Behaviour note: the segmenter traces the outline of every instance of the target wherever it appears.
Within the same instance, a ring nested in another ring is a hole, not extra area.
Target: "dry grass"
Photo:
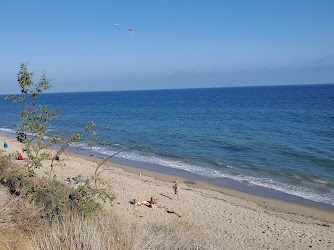
[[[33,235],[31,242],[34,249],[92,249],[96,250],[109,249],[221,249],[221,246],[208,235],[204,235],[199,229],[186,225],[181,225],[177,222],[166,225],[157,226],[138,224],[126,224],[119,218],[112,214],[104,212],[100,212],[99,214],[88,220],[84,220],[79,215],[71,215],[64,219],[61,224],[55,224],[46,230]]]
[[[31,245],[28,247],[29,242],[24,238],[25,236],[19,230],[11,228],[1,228],[0,226],[0,249],[13,250],[27,249],[31,249]]]
[[[27,237],[27,232],[31,230],[31,227],[37,228],[43,225],[44,223],[40,218],[39,214],[40,210],[32,204],[10,194],[7,188],[5,188],[0,185],[0,249],[31,249],[31,245]]]
[[[40,209],[26,200],[22,199],[10,194],[6,189],[0,188],[0,249],[104,249],[213,249],[223,249],[217,240],[214,236],[207,235],[198,228],[191,225],[181,223],[177,220],[167,225],[154,225],[138,223],[125,223],[122,219],[111,213],[102,211],[89,219],[83,219],[80,215],[73,213],[62,218],[61,222],[56,222],[50,225],[39,217]]]

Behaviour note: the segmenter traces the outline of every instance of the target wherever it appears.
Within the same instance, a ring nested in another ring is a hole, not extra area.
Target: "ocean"
[[[96,146],[101,155],[109,155],[125,147],[135,147],[131,150],[126,151],[113,158],[115,162],[146,169],[188,177],[198,180],[205,180],[218,185],[270,197],[307,204],[315,203],[322,207],[332,209],[334,205],[334,84],[318,85],[243,87],[192,89],[125,91],[68,93],[53,93],[40,95],[38,102],[56,110],[61,114],[61,118],[48,129],[48,135],[60,134],[66,136],[76,132],[82,133],[88,121],[95,121],[101,144]],[[4,100],[4,94],[0,98],[0,133],[15,136],[16,127],[20,106]],[[71,148],[82,153],[87,153],[88,145],[84,139]]]

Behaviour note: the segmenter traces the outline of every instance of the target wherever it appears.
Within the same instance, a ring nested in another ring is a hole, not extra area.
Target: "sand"
[[[334,212],[252,195],[212,185],[208,183],[149,171],[107,162],[102,177],[112,185],[112,192],[117,196],[116,201],[112,208],[115,213],[125,220],[135,223],[146,223],[165,224],[173,222],[191,224],[220,238],[227,249],[334,249]],[[80,174],[85,177],[91,176],[96,168],[93,158],[69,152],[60,157],[67,166],[56,165],[55,170],[56,178],[62,180],[68,177],[73,177]],[[159,208],[139,207],[129,203],[134,199],[140,201],[149,199],[151,197],[157,198],[159,204],[167,208]],[[20,150],[21,146],[15,139],[0,134],[1,149],[5,139],[10,147],[5,152],[11,152]],[[180,200],[171,200],[174,194],[172,186],[175,179],[179,179]],[[38,174],[42,175],[50,169],[47,163],[42,169],[38,170]],[[166,210],[173,211],[178,214],[168,213]]]

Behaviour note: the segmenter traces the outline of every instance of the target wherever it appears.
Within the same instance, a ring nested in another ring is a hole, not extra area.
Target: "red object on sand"
[[[18,160],[23,160],[23,159],[22,155],[19,155],[18,158]]]

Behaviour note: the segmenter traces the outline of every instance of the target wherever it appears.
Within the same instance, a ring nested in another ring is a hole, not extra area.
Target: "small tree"
[[[94,174],[89,181],[85,184],[89,184],[89,193],[87,197],[86,205],[97,195],[104,201],[109,200],[111,203],[115,197],[109,194],[110,193],[101,186],[106,185],[109,187],[107,183],[103,182],[100,177],[101,174],[108,169],[100,169],[106,162],[120,153],[127,150],[130,150],[130,148],[124,148],[113,154],[105,158],[98,159],[96,153],[97,153],[94,149],[94,143],[99,143],[99,137],[95,128],[96,124],[92,121],[90,121],[85,128],[85,135],[88,142],[89,148],[91,152],[91,156],[94,156],[95,168]],[[92,185],[89,183],[93,183]]]
[[[49,160],[50,164],[50,170],[48,174],[48,179],[51,180],[55,161],[59,160],[59,156],[73,143],[83,138],[84,134],[76,133],[68,138],[62,138],[56,135],[52,137],[45,137],[46,130],[51,127],[52,121],[59,118],[59,114],[45,106],[37,105],[36,101],[39,95],[51,87],[51,79],[46,78],[45,73],[41,75],[40,79],[38,83],[34,83],[32,79],[35,73],[27,71],[27,64],[21,64],[20,72],[16,75],[22,95],[14,95],[10,94],[4,99],[9,100],[13,100],[14,103],[19,103],[23,104],[23,110],[19,114],[20,121],[17,126],[17,138],[23,145],[23,150],[27,155],[24,165],[30,174],[30,176],[36,176],[34,169],[42,167],[42,161]],[[78,187],[75,194],[71,195],[71,200],[77,200],[77,204],[85,211],[90,207],[95,206],[92,198],[97,197],[105,201],[109,200],[111,203],[115,197],[102,187],[107,183],[101,182],[100,174],[108,169],[101,169],[102,165],[111,158],[124,151],[129,149],[127,148],[123,149],[108,157],[101,159],[97,158],[93,145],[99,141],[94,123],[90,121],[85,128],[84,133],[90,148],[91,154],[94,158],[95,167],[94,176],[85,180],[85,184]]]

